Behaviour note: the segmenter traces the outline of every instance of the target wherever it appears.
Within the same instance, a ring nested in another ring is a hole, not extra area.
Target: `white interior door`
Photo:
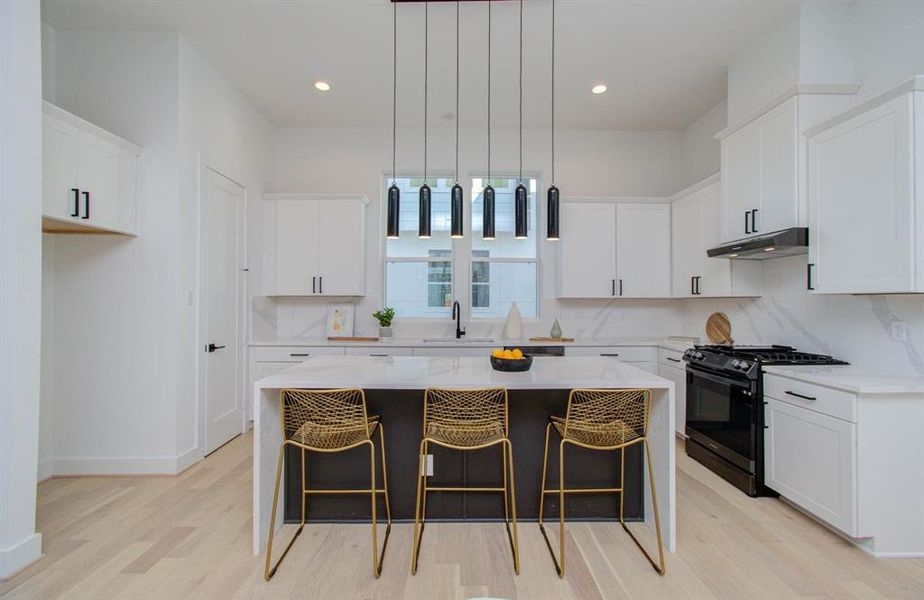
[[[241,307],[243,300],[242,257],[242,217],[244,202],[244,190],[240,185],[210,169],[206,169],[203,205],[204,258],[202,275],[204,286],[202,304],[205,320],[203,347],[205,354],[204,376],[205,410],[205,452],[209,453],[242,432],[242,410],[240,388],[242,362],[240,340],[243,327]]]

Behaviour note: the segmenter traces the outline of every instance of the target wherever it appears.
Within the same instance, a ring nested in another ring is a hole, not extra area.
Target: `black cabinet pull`
[[[759,231],[756,222],[757,217],[758,213],[758,209],[754,209],[750,212],[752,213],[751,220],[751,233],[758,233]]]
[[[617,353],[601,353],[600,356],[603,357],[617,357],[620,355]]]
[[[622,296],[623,294],[623,281],[621,278],[617,281],[619,281],[619,294],[617,295]]]
[[[671,357],[666,357],[666,360],[677,363],[680,363],[681,361],[682,360]]]
[[[306,357],[310,356],[310,353],[290,353],[290,357]]]
[[[746,235],[751,233],[749,225],[749,221],[750,211],[745,211],[745,231]]]
[[[611,279],[611,296],[615,296],[615,279]]]
[[[388,355],[386,354],[369,354],[370,357],[388,357]]]
[[[815,266],[814,263],[808,263],[807,266],[807,277],[806,275],[807,280],[806,284],[808,290],[815,290],[812,280],[812,268]]]
[[[319,276],[318,279],[318,292],[322,294],[323,294],[323,276]]]
[[[206,351],[210,353],[214,352],[218,349],[222,349],[226,347],[225,345],[217,345],[213,343],[211,343],[206,347]]]
[[[73,217],[79,217],[79,197],[80,191],[76,188],[71,188],[71,190],[74,194],[74,206],[73,211],[70,216]]]
[[[786,390],[785,393],[792,396],[807,400],[813,401],[817,400],[817,398],[804,395],[794,392]]]
[[[691,276],[691,284],[690,293],[691,295],[695,295],[695,276]]]
[[[316,282],[317,278],[318,277],[314,276],[312,278],[312,293],[317,293],[316,288]]]
[[[701,295],[700,285],[701,281],[701,276],[697,276],[695,277],[696,285],[696,295]]]
[[[80,218],[85,219],[90,219],[90,193],[87,191],[83,191],[84,199],[84,215]]]

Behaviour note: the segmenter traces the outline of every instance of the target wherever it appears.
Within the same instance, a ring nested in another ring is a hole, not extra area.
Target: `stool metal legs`
[[[519,574],[519,555],[516,508],[515,482],[512,445],[509,439],[479,447],[456,447],[436,442],[432,443],[445,447],[460,450],[473,450],[500,444],[502,448],[502,461],[503,483],[501,487],[432,487],[427,485],[426,460],[430,440],[426,439],[421,440],[415,509],[414,535],[411,562],[411,573],[416,574],[426,516],[426,499],[428,491],[451,492],[501,492],[504,496],[504,514],[505,526],[512,553],[515,573]]]
[[[347,447],[334,450],[311,448],[286,439],[281,445],[278,459],[273,504],[271,514],[265,565],[264,578],[268,581],[276,572],[281,563],[302,531],[306,522],[307,498],[308,494],[369,494],[371,501],[371,533],[373,574],[377,578],[381,575],[382,564],[390,534],[392,522],[388,492],[384,429],[380,422],[379,429],[383,487],[379,489],[376,485],[376,450],[374,442],[370,439]],[[331,453],[348,450],[363,445],[368,445],[370,453],[370,489],[311,489],[307,488],[306,465],[306,452],[311,451]],[[299,527],[275,564],[272,564],[272,552],[278,503],[285,449],[289,445],[301,449],[301,518]],[[382,494],[384,498],[387,524],[381,552],[378,551],[378,541],[377,494]]]
[[[544,538],[559,576],[563,578],[565,569],[565,495],[569,493],[619,493],[619,520],[622,527],[635,543],[658,574],[663,575],[665,570],[663,545],[651,453],[646,437],[639,440],[645,446],[653,511],[658,545],[659,561],[656,563],[627,526],[624,520],[625,450],[626,446],[607,448],[596,448],[564,439],[559,443],[559,484],[557,489],[547,489],[546,484],[550,435],[552,427],[551,422],[546,429],[539,511],[538,517],[540,530]],[[564,449],[567,444],[598,450],[620,450],[620,482],[617,488],[565,488]],[[559,501],[559,549],[557,558],[544,526],[544,499],[547,494],[557,494]]]

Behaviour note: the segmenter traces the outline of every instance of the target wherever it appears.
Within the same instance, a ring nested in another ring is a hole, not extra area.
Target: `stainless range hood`
[[[762,260],[802,254],[806,254],[808,250],[808,228],[802,227],[794,227],[775,232],[735,241],[716,247],[707,250],[707,257],[723,257],[737,259]]]

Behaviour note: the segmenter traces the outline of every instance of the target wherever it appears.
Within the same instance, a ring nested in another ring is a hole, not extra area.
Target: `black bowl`
[[[523,372],[529,370],[532,364],[533,359],[532,356],[525,356],[520,359],[504,359],[491,356],[490,361],[493,369],[498,371],[507,372]]]

